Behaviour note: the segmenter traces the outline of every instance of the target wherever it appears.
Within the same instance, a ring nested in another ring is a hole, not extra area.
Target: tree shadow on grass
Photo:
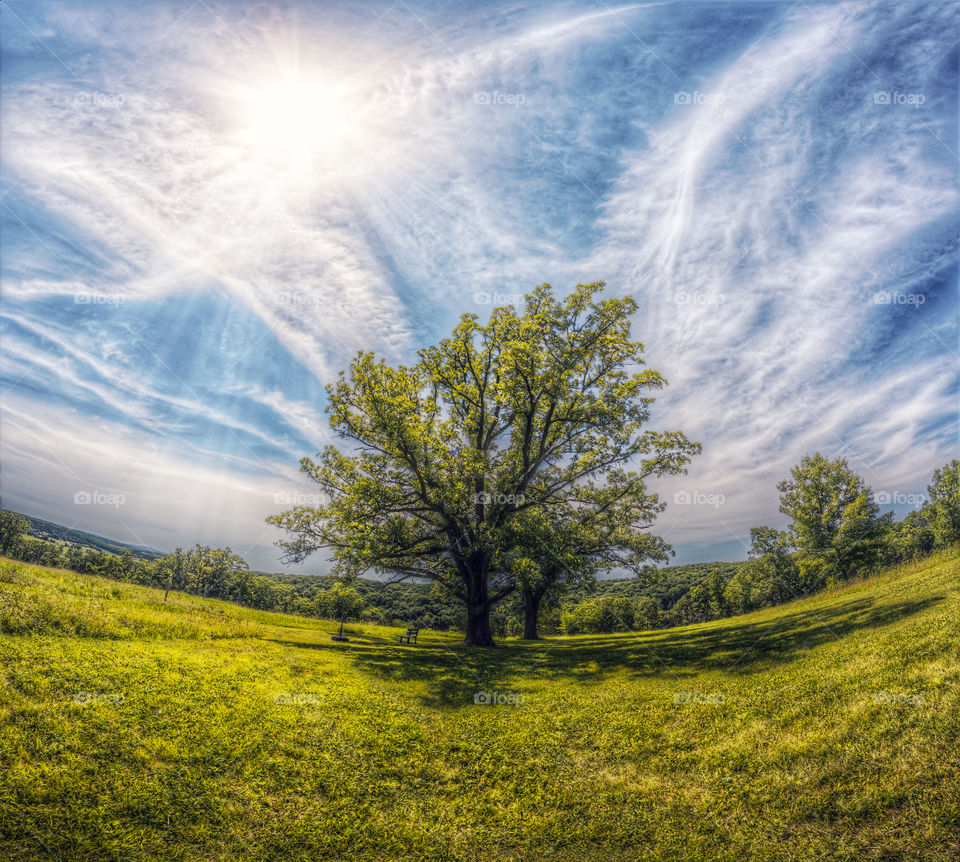
[[[389,643],[356,644],[347,653],[358,668],[387,682],[427,682],[428,693],[419,695],[427,706],[462,705],[472,702],[476,692],[521,689],[525,679],[569,679],[584,684],[600,684],[607,674],[627,671],[631,676],[681,678],[712,670],[745,676],[790,663],[817,647],[840,639],[851,633],[886,626],[924,611],[946,597],[935,596],[913,601],[876,605],[868,599],[853,599],[816,610],[799,610],[766,620],[736,622],[729,619],[692,627],[566,639],[548,639],[536,642],[511,642],[498,649],[475,649],[436,640],[428,634],[418,644],[409,646]],[[277,641],[289,645],[308,649],[344,651],[344,645]]]

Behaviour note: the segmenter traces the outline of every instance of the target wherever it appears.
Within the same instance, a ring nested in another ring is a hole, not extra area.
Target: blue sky
[[[297,473],[297,459],[327,442],[323,386],[362,348],[402,363],[448,332],[463,311],[482,315],[547,280],[563,293],[578,281],[606,280],[610,292],[638,299],[635,333],[670,385],[656,403],[654,427],[682,429],[705,449],[686,475],[655,485],[669,506],[657,526],[683,561],[744,558],[751,525],[780,525],[775,484],[807,452],[844,455],[899,516],[918,502],[933,470],[958,451],[958,5],[939,2],[709,2],[484,4],[452,3],[65,3],[4,0],[2,17],[2,367],[2,506],[142,545],[228,544],[260,569],[278,570],[277,531],[262,520],[313,490]]]

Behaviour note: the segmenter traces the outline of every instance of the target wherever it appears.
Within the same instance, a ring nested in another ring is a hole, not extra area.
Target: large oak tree
[[[680,432],[647,430],[653,393],[666,383],[658,372],[643,368],[643,345],[630,340],[631,317],[638,308],[631,298],[599,298],[603,282],[579,286],[561,301],[545,283],[526,296],[524,309],[496,308],[485,325],[474,315],[463,315],[451,337],[420,351],[417,365],[393,367],[363,351],[327,390],[331,427],[355,448],[349,454],[327,445],[317,459],[303,458],[299,465],[325,492],[322,505],[297,507],[267,519],[288,531],[290,538],[279,542],[289,561],[299,561],[318,549],[330,550],[338,574],[355,575],[372,569],[402,578],[421,578],[436,582],[466,603],[466,644],[492,647],[490,608],[518,587],[518,572],[510,570],[511,548],[529,513],[541,513],[540,523],[557,530],[574,515],[601,528],[607,512],[618,512],[621,543],[609,541],[600,550],[604,564],[635,567],[642,544],[629,537],[648,527],[660,504],[645,488],[646,478],[680,472],[699,448]]]

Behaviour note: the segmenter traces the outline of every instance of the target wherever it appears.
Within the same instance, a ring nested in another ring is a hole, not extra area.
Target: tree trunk
[[[492,604],[488,590],[487,577],[490,560],[484,552],[478,550],[466,561],[460,569],[466,591],[467,615],[467,632],[463,640],[464,646],[497,646],[493,639],[493,634],[490,630],[490,608]]]
[[[539,609],[541,600],[543,596],[543,592],[537,591],[524,591],[523,595],[524,607],[524,640],[539,640],[538,625]]]
[[[465,645],[473,646],[492,647],[496,646],[492,636],[490,625],[490,613],[491,603],[489,599],[487,573],[487,559],[480,554],[471,561],[473,565],[466,571],[467,615]]]
[[[487,601],[480,603],[468,603],[467,614],[466,636],[464,641],[465,645],[472,646],[492,647],[496,646],[492,636],[489,616],[491,604]]]

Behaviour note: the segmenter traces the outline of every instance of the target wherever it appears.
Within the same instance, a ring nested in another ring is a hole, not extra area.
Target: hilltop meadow
[[[457,634],[423,631],[415,645],[399,645],[399,629],[348,622],[349,644],[331,642],[336,623],[242,608],[226,602],[135,585],[10,561],[0,562],[0,858],[23,860],[305,860],[660,860],[957,860],[960,851],[960,555],[950,551],[797,601],[728,619],[658,631],[559,637],[533,643],[508,638],[494,651],[466,648]]]

